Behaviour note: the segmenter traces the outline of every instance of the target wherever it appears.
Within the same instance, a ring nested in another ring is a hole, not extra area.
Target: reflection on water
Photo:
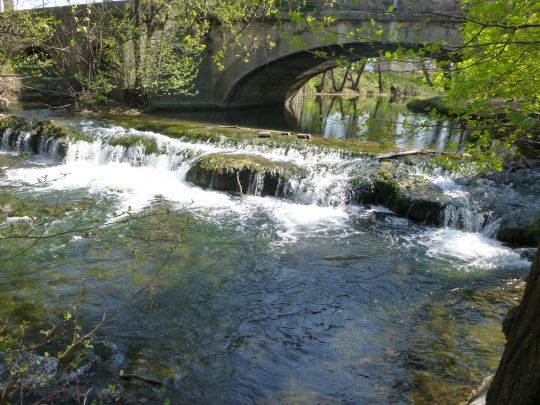
[[[172,114],[180,118],[198,121],[259,128],[305,132],[330,138],[378,142],[390,148],[409,149],[429,149],[442,150],[446,148],[459,149],[464,143],[464,130],[458,123],[436,120],[424,114],[413,113],[405,107],[406,100],[395,100],[379,97],[308,97],[294,100],[292,104],[282,107],[259,108],[218,112],[185,112]],[[172,116],[168,112],[165,116]]]
[[[394,101],[384,98],[366,98],[318,97],[305,99],[290,106],[290,110],[298,122],[298,130],[319,134],[329,138],[348,139],[355,139],[379,142],[388,146],[404,149],[444,149],[450,147],[455,148],[462,145],[463,139],[463,130],[455,123],[435,120],[426,115],[409,112],[402,101]]]

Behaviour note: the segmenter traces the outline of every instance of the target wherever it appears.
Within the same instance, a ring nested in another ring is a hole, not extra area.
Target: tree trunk
[[[329,71],[329,75],[330,75],[332,86],[334,93],[337,93],[338,91],[338,87],[335,78],[334,71],[333,69]]]
[[[384,89],[382,75],[382,71],[381,67],[382,61],[382,57],[378,57],[377,60],[378,81],[378,86],[379,94],[383,94],[384,93]]]
[[[352,87],[352,91],[353,90],[357,92],[359,91],[360,80],[365,69],[366,64],[365,60],[361,65],[360,69],[358,71],[357,76],[355,81],[353,81]]]
[[[523,298],[519,306],[510,311],[503,324],[503,328],[507,341],[504,353],[495,376],[487,394],[487,405],[493,405],[514,404],[531,405],[540,403],[540,262],[540,246],[532,266]]]
[[[430,87],[433,87],[433,83],[430,77],[429,72],[425,64],[425,61],[422,61],[421,64],[422,70],[427,83]]]
[[[135,93],[139,92],[142,86],[142,70],[141,39],[142,22],[141,15],[141,7],[140,0],[134,0],[134,23],[133,44],[134,66],[134,89]]]
[[[321,76],[321,80],[319,84],[315,88],[317,92],[317,93],[321,93],[324,91],[326,79],[326,75],[327,71],[323,72]]]
[[[345,89],[346,82],[349,76],[352,64],[353,63],[349,63],[347,66],[346,71],[343,78],[339,91],[340,94],[343,93],[344,87]]]

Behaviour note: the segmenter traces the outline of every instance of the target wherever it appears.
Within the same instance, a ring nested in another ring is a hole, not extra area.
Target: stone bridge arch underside
[[[221,72],[212,60],[212,50],[218,50],[225,37],[218,27],[213,31],[208,54],[203,58],[198,76],[195,81],[194,88],[197,94],[193,96],[160,96],[151,101],[155,106],[170,109],[186,107],[198,107],[222,109],[245,108],[269,105],[283,105],[310,79],[336,66],[340,58],[353,61],[366,57],[375,57],[388,50],[429,48],[434,44],[440,44],[441,48],[434,54],[428,55],[437,59],[444,59],[448,57],[448,51],[452,50],[461,43],[460,22],[451,18],[426,18],[426,14],[407,14],[397,19],[391,16],[377,15],[377,30],[383,30],[384,41],[376,42],[347,37],[346,33],[372,29],[372,15],[348,13],[340,19],[329,29],[342,35],[333,35],[334,43],[329,43],[322,34],[300,29],[297,24],[287,20],[268,22],[260,22],[258,27],[252,27],[252,35],[266,36],[276,45],[270,49],[260,48],[252,54],[248,62],[235,55],[226,55],[224,62],[224,68]],[[296,47],[293,43],[302,43],[302,48]],[[320,55],[321,50],[326,56]]]

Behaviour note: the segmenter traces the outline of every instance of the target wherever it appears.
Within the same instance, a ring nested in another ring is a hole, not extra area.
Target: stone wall
[[[10,77],[4,78],[0,84],[0,98],[7,100],[10,104],[14,103],[33,104],[47,106],[57,106],[69,104],[73,102],[73,93],[78,90],[80,86],[77,81],[71,78],[57,77]]]

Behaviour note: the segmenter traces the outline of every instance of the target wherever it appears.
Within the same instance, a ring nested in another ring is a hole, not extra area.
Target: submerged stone
[[[289,180],[294,177],[301,177],[303,172],[300,168],[290,163],[274,162],[257,156],[212,154],[205,156],[193,165],[187,173],[186,179],[195,185],[220,191],[237,192],[254,195],[266,195],[280,197],[285,197],[288,193]]]

